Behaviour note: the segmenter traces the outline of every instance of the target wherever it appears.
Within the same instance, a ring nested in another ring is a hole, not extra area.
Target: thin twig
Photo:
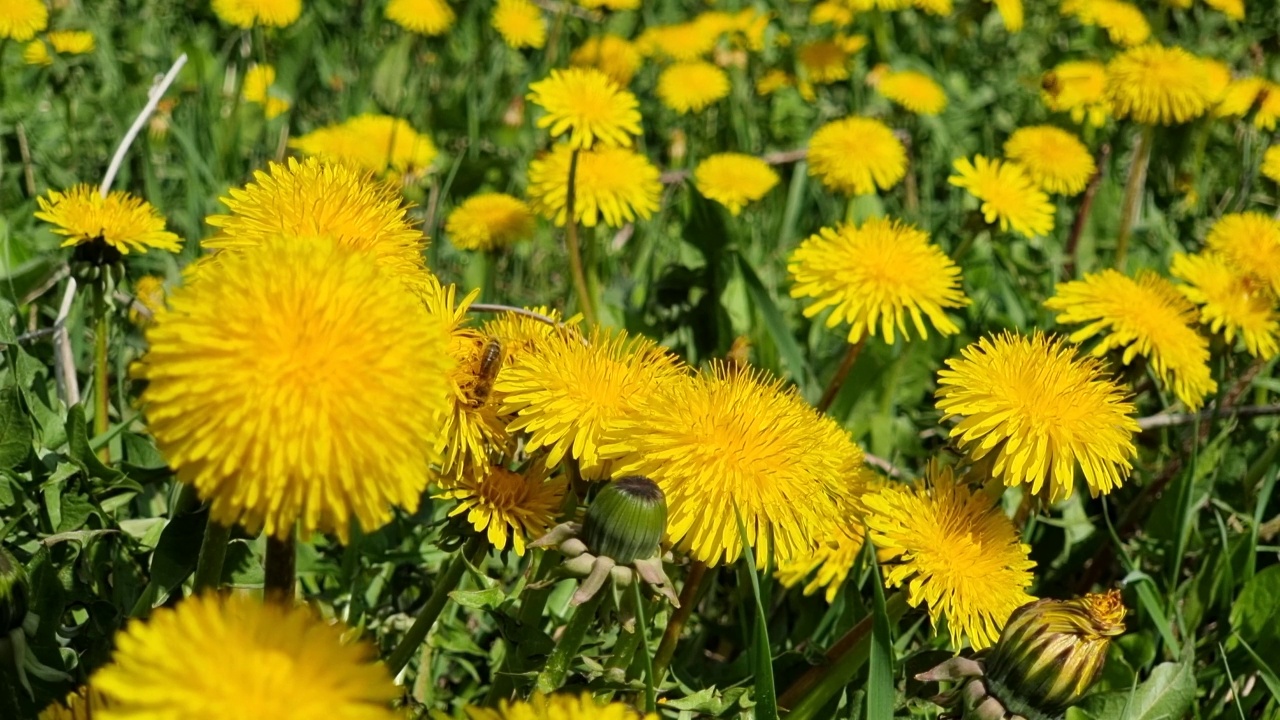
[[[1218,416],[1231,416],[1244,418],[1274,415],[1280,415],[1280,404],[1267,405],[1244,406],[1236,408],[1229,408],[1224,411],[1214,408],[1205,409],[1197,413],[1178,413],[1164,412],[1138,419],[1138,425],[1143,431],[1179,425],[1190,424],[1200,420],[1206,420]]]
[[[559,327],[562,323],[548,316],[529,309],[519,307],[497,304],[471,303],[467,308],[467,312],[490,313],[502,313],[507,312],[532,318],[552,326]]]
[[[779,165],[797,162],[806,158],[808,148],[799,148],[791,150],[770,152],[759,157],[769,165]],[[664,184],[674,184],[682,182],[692,174],[690,169],[668,171],[661,174],[660,181]]]
[[[80,403],[80,394],[74,359],[71,350],[69,335],[65,323],[76,293],[77,283],[74,277],[69,277],[60,308],[54,324],[56,329],[54,339],[56,351],[55,356],[56,372],[62,386],[65,404],[70,407]]]
[[[149,99],[121,141],[108,167],[100,188],[100,195],[105,198],[108,194],[128,150],[163,96],[187,61],[187,56],[184,52],[176,60],[160,82],[149,90]]]
[[[889,476],[896,479],[910,477],[909,473],[897,467],[887,460],[875,455],[868,453],[864,453],[864,461]]]

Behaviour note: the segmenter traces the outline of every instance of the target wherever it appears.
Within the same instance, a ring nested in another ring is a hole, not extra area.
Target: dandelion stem
[[[696,604],[698,596],[708,577],[707,572],[708,568],[703,562],[695,560],[691,566],[680,596],[680,604],[671,617],[666,628],[653,661],[652,683],[655,687],[660,686],[675,651],[681,633]]]
[[[838,394],[844,382],[856,361],[866,342],[866,335],[857,342],[849,345],[845,355],[822,395],[816,408],[819,413],[825,413],[829,408]]]
[[[571,155],[567,188],[566,211],[566,241],[575,290],[586,322],[591,325],[596,325],[597,319],[583,265],[582,251],[579,241],[577,222],[575,214],[575,205],[577,170],[580,150],[574,149]]]
[[[535,684],[535,688],[538,692],[549,694],[563,685],[571,664],[577,655],[588,631],[594,621],[599,607],[608,592],[602,589],[577,608],[548,659]]]
[[[225,559],[232,529],[210,517],[207,521],[198,559],[193,582],[193,590],[197,594],[205,590],[216,590],[220,584]]]
[[[647,634],[648,620],[645,612],[644,601],[640,592],[640,584],[638,580],[632,583],[632,599],[635,604],[636,620],[636,630],[635,635],[640,639],[639,646],[645,672],[645,712],[656,712],[656,691],[657,685],[654,670],[653,660],[649,652],[647,641]]]
[[[1150,157],[1154,131],[1153,126],[1147,125],[1140,130],[1129,171],[1121,213],[1121,222],[1117,237],[1115,264],[1116,269],[1123,272],[1132,228],[1137,216],[1143,194]]]
[[[105,267],[102,274],[92,285],[92,302],[95,321],[94,382],[94,436],[102,436],[110,429],[109,357],[108,352],[109,326],[108,311],[106,299],[108,279]],[[110,444],[105,442],[98,452],[98,457],[104,463],[110,463]]]
[[[400,673],[425,639],[447,603],[449,594],[457,587],[465,571],[468,559],[479,561],[488,549],[483,543],[483,536],[475,536],[467,544],[464,549],[455,555],[443,574],[437,581],[431,595],[419,612],[410,628],[385,663],[394,677]]]
[[[1063,270],[1064,279],[1073,279],[1078,264],[1077,259],[1077,251],[1079,240],[1090,215],[1095,196],[1100,185],[1106,164],[1110,156],[1111,148],[1110,143],[1104,143],[1099,150],[1095,159],[1095,171],[1088,184],[1079,205],[1065,249],[1066,261]]]
[[[296,575],[296,537],[291,529],[283,539],[272,536],[267,537],[264,567],[264,595],[268,596],[277,595],[290,602],[295,595]]]

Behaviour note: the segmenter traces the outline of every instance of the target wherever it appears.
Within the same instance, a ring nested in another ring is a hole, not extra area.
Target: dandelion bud
[[[667,507],[663,491],[649,478],[637,475],[624,477],[610,483],[599,493],[587,512],[583,524],[582,537],[593,554],[612,558],[617,564],[624,564],[658,555],[659,544],[666,525]]]
[[[6,550],[0,547],[0,637],[21,626],[28,610],[28,580],[24,567]]]

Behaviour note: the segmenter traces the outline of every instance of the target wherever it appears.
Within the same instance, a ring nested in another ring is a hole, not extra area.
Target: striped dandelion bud
[[[659,552],[659,544],[666,527],[667,507],[664,492],[651,480],[645,476],[634,475],[620,478],[604,487],[587,510],[581,536],[592,553],[611,558],[617,563],[622,564],[657,556]]]

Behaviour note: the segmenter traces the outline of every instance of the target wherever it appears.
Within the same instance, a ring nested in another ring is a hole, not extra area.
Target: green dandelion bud
[[[0,637],[10,631],[21,626],[28,611],[28,579],[24,567],[6,550],[0,547]]]
[[[592,553],[610,558],[620,565],[658,555],[660,541],[666,527],[667,509],[664,493],[652,480],[642,476],[626,476],[610,483],[598,494],[585,515],[581,536]]]

